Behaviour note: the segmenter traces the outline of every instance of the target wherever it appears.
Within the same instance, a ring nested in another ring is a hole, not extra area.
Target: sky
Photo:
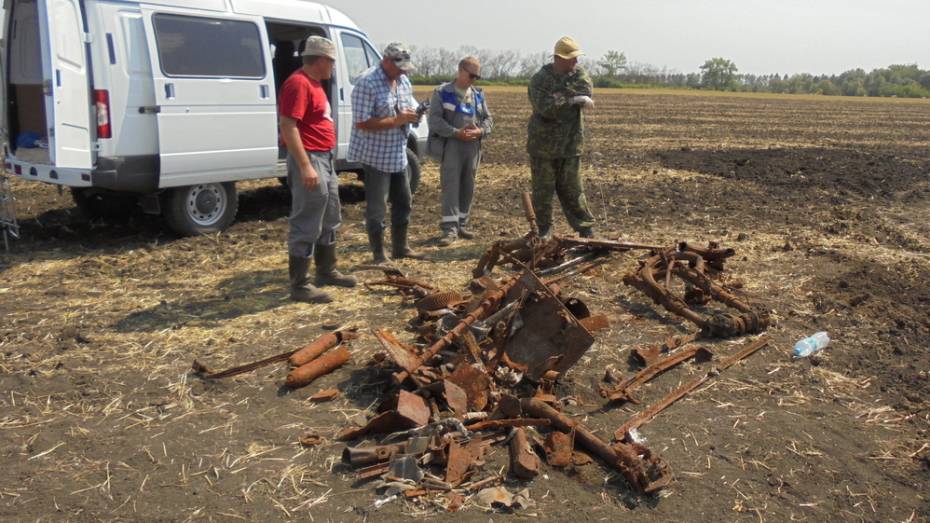
[[[368,0],[321,0],[349,15],[377,44],[398,40],[417,46],[457,48],[463,44],[492,50],[550,51],[557,39],[566,34],[578,40],[589,57],[599,58],[608,50],[624,51],[630,62],[646,63],[683,72],[696,72],[706,59],[719,56],[733,60],[741,73],[797,73],[832,74],[859,67],[869,70],[895,64],[917,64],[926,69],[930,68],[930,0],[845,0],[658,0],[634,2],[619,0],[464,0],[411,0],[387,2]]]

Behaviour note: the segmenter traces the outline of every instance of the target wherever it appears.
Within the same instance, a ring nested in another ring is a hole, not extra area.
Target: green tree
[[[735,63],[727,59],[716,57],[706,61],[700,68],[702,72],[702,86],[716,90],[724,90],[734,88],[736,84],[738,70]]]
[[[604,76],[615,78],[619,76],[624,71],[628,69],[628,62],[625,53],[609,49],[597,64],[603,73]]]

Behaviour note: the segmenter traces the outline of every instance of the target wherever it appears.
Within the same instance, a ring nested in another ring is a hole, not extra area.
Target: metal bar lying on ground
[[[639,387],[666,371],[692,358],[698,361],[707,361],[713,358],[713,353],[704,347],[698,346],[691,346],[655,362],[618,384],[612,391],[605,388],[601,389],[601,395],[611,401],[630,401],[634,403],[640,403],[633,394]]]
[[[630,430],[638,428],[651,420],[660,413],[704,383],[717,376],[721,371],[725,370],[759,350],[770,342],[771,338],[764,336],[751,342],[737,353],[723,360],[712,370],[706,374],[681,386],[661,400],[631,418],[616,430],[614,437],[618,441],[623,441]]]
[[[611,446],[599,438],[584,425],[557,411],[549,405],[537,399],[525,398],[520,401],[524,413],[537,417],[549,418],[555,428],[564,432],[575,431],[575,441],[622,473],[633,487],[642,493],[649,494],[656,492],[669,484],[672,477],[667,465],[647,448],[641,445],[622,443]]]

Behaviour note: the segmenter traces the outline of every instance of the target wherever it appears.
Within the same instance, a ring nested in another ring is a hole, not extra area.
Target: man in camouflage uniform
[[[594,218],[588,207],[579,172],[584,135],[582,109],[593,109],[593,84],[586,72],[577,65],[578,57],[584,55],[576,42],[569,37],[564,37],[557,42],[552,63],[545,65],[531,79],[528,92],[533,111],[529,122],[527,149],[530,156],[532,179],[532,198],[541,235],[550,236],[552,223],[552,195],[557,192],[564,213],[571,227],[582,237],[593,237]]]

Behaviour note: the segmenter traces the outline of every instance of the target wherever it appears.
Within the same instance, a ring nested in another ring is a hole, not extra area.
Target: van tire
[[[408,148],[406,149],[407,163],[407,171],[411,193],[411,194],[415,194],[420,182],[422,171],[418,156],[416,154],[412,149]]]
[[[213,234],[227,229],[234,220],[238,209],[237,191],[233,182],[209,183],[176,188],[167,192],[163,215],[169,227],[178,234],[184,236],[193,236]]]
[[[92,189],[71,187],[72,198],[81,213],[89,219],[96,219],[111,220],[124,219],[130,216],[138,206],[138,199],[135,195]]]

